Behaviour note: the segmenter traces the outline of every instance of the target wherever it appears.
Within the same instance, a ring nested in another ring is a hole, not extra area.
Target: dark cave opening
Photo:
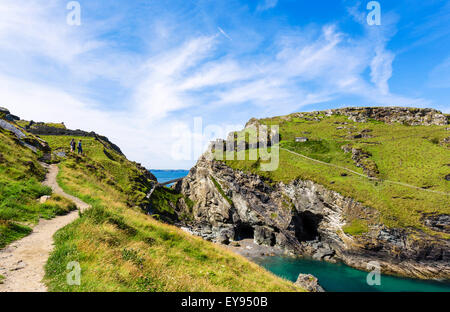
[[[320,238],[319,236],[318,229],[319,225],[323,218],[323,216],[318,214],[313,213],[308,211],[304,211],[297,214],[292,217],[291,225],[295,228],[295,235],[299,241],[310,241],[315,240]]]
[[[240,223],[242,224],[239,224],[236,230],[236,238],[237,240],[248,239],[248,238],[253,239],[254,237],[254,230],[252,226],[248,224],[244,223]]]

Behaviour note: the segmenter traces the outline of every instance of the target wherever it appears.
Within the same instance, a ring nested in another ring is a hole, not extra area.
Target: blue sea
[[[157,178],[157,179],[159,183],[167,182],[168,181],[179,178],[185,177],[189,172],[189,170],[165,170],[153,169],[149,171]]]

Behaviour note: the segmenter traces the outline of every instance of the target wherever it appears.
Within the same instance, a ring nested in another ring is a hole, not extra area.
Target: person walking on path
[[[70,141],[70,146],[71,152],[74,152],[75,150],[75,146],[76,144],[74,139],[72,137],[71,143]]]
[[[80,141],[79,139],[78,146],[78,154],[83,154],[82,143],[81,139]]]

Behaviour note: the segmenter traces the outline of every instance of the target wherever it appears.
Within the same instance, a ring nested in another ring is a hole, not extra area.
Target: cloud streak
[[[129,157],[153,168],[186,168],[192,165],[201,152],[193,150],[189,161],[172,160],[173,141],[177,139],[174,129],[184,129],[180,132],[190,138],[199,137],[192,133],[193,118],[203,116],[204,125],[213,124],[222,126],[242,124],[251,117],[260,117],[290,113],[304,107],[352,96],[375,105],[425,106],[431,102],[419,97],[409,97],[391,92],[389,85],[395,53],[386,48],[392,32],[379,32],[363,27],[363,34],[357,35],[340,30],[338,23],[289,27],[270,35],[259,33],[243,24],[218,26],[215,19],[205,18],[200,9],[189,10],[179,9],[170,19],[164,20],[165,15],[155,12],[155,23],[134,26],[126,36],[121,32],[127,22],[119,18],[102,19],[83,11],[86,18],[81,27],[70,27],[65,24],[65,1],[51,0],[46,2],[30,0],[28,7],[9,0],[0,3],[0,91],[3,105],[23,118],[46,121],[63,121],[70,127],[96,131],[105,135],[118,144]],[[180,17],[193,15],[192,22],[203,23],[203,27],[190,28],[189,23]],[[263,1],[259,11],[275,7],[278,1]],[[248,33],[261,41],[247,43],[243,34]],[[223,29],[230,30],[234,40]],[[124,36],[132,42],[124,42]]]

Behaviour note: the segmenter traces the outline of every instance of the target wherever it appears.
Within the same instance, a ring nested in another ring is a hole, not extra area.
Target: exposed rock
[[[354,148],[350,145],[348,144],[341,147],[341,149],[346,153],[352,152],[352,159],[355,163],[356,166],[362,168],[365,174],[366,174],[370,177],[376,177],[379,173],[378,167],[377,166],[375,162],[370,158],[371,154],[359,148]]]
[[[12,122],[20,120],[21,119],[17,116],[10,114],[6,114],[5,119]]]
[[[202,224],[201,229],[192,231],[208,240],[219,241],[251,239],[257,243],[281,248],[290,253],[308,255],[318,259],[332,261],[341,260],[348,264],[365,270],[368,261],[376,260],[382,264],[383,272],[421,278],[450,278],[450,241],[410,229],[391,229],[379,224],[378,212],[371,208],[311,181],[296,180],[286,184],[280,183],[270,184],[259,176],[232,169],[221,162],[212,160],[204,154],[186,178],[176,184],[175,188],[195,202],[190,215],[192,220],[190,224]],[[342,229],[347,219],[356,218],[367,220],[369,227],[368,232],[357,236],[351,236],[344,233]],[[212,178],[221,186],[221,192],[215,185]],[[228,230],[228,237],[221,234]],[[209,233],[205,230],[209,224]],[[181,212],[177,206],[177,214]]]
[[[422,108],[392,107],[351,107],[347,108],[326,110],[327,115],[341,115],[348,116],[351,121],[358,122],[366,122],[371,119],[388,123],[403,123],[409,125],[448,125],[448,117],[441,112],[434,109]]]
[[[59,157],[66,157],[66,153],[63,151],[57,151],[59,152],[55,152],[55,155]]]
[[[0,108],[0,113],[6,114],[10,114],[10,112],[7,108],[1,107]]]
[[[425,214],[423,218],[424,225],[436,231],[443,232],[445,233],[450,234],[450,215],[446,214],[436,215],[438,214]]]
[[[13,133],[18,139],[22,139],[26,137],[26,135],[20,130],[13,125],[8,122],[4,120],[0,119],[0,127]]]
[[[325,292],[325,290],[319,285],[318,280],[316,277],[310,274],[299,274],[299,275],[295,284],[301,288],[305,289],[310,292]]]
[[[444,146],[450,147],[450,137],[446,137],[448,138],[445,138],[439,143]]]
[[[39,199],[39,201],[41,204],[44,203],[49,199],[50,199],[51,196],[45,195],[43,197],[42,195]]]
[[[254,231],[254,242],[260,245],[264,245],[273,246],[275,243],[275,236],[273,228],[265,226],[255,226]]]

